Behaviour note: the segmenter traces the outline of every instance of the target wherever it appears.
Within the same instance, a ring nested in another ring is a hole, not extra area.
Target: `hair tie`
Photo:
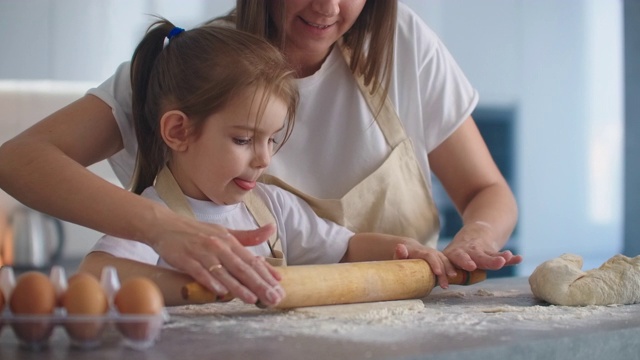
[[[166,36],[168,40],[172,40],[171,39],[184,31],[184,29],[179,27],[175,27],[169,32],[170,33]]]

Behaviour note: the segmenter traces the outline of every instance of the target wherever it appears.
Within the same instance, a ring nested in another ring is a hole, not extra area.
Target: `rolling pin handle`
[[[461,269],[456,269],[456,276],[448,278],[450,284],[459,285],[470,285],[475,284],[486,280],[487,275],[485,270],[481,270],[468,271]]]
[[[229,293],[225,295],[219,295],[212,292],[205,288],[198,283],[194,282],[184,285],[181,289],[181,294],[183,299],[202,304],[207,303],[223,302],[227,302],[233,299],[233,296]]]

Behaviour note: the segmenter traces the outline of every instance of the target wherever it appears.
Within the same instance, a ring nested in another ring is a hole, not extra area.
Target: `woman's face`
[[[327,55],[333,44],[349,30],[360,14],[367,0],[286,0],[284,1],[272,1],[271,13],[272,19],[280,19],[283,11],[280,4],[285,3],[284,15],[285,31],[285,53],[290,54],[302,54],[323,58]],[[281,26],[279,21],[275,20],[277,26]]]

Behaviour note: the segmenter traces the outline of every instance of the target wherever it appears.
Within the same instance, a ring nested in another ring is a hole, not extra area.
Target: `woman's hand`
[[[457,233],[451,243],[445,248],[443,252],[452,264],[460,268],[468,271],[472,271],[477,269],[494,270],[498,270],[507,265],[514,265],[522,262],[522,257],[518,255],[513,255],[509,250],[501,252],[493,239],[495,235],[491,226],[487,223],[476,221],[463,226],[461,230]]]
[[[262,244],[275,230],[273,225],[268,225],[256,230],[246,231],[229,230],[219,225],[202,223],[177,215],[169,222],[163,222],[168,225],[148,237],[154,241],[150,246],[168,263],[175,268],[188,274],[201,284],[220,296],[229,293],[247,303],[254,304],[259,301],[266,306],[274,306],[284,298],[284,289],[279,285],[280,275],[261,257],[257,257],[244,247]]]
[[[424,246],[415,241],[407,243],[401,243],[396,245],[395,250],[394,259],[422,259],[428,262],[432,271],[437,278],[439,286],[444,289],[448,288],[448,277],[454,277],[456,274],[456,270],[447,257],[441,252],[435,249]]]

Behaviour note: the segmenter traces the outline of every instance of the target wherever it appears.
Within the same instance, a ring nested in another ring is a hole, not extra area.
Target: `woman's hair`
[[[133,92],[133,115],[138,145],[138,154],[132,187],[132,191],[139,194],[147,187],[152,185],[156,176],[168,159],[168,148],[160,135],[160,118],[169,110],[179,110],[187,115],[194,127],[194,135],[198,136],[204,120],[212,114],[223,109],[233,98],[246,89],[265,90],[259,100],[258,124],[268,100],[274,96],[286,103],[288,110],[283,139],[280,145],[284,144],[292,131],[298,99],[298,93],[293,73],[280,51],[262,38],[228,27],[205,25],[176,34],[175,27],[169,20],[161,19],[152,24],[133,54],[131,65],[131,80]]]
[[[380,85],[385,99],[388,91],[393,64],[393,60],[397,14],[397,0],[367,0],[361,13],[351,28],[344,36],[344,44],[351,52],[350,66],[353,73],[357,75],[363,75],[365,84],[375,93]],[[235,9],[222,19],[236,23],[236,28],[259,36],[268,39],[282,50],[285,44],[285,27],[284,18],[278,19],[272,19],[269,10],[270,6],[278,6],[282,8],[281,14],[285,14],[286,0],[237,0]],[[282,33],[278,33],[278,28],[283,29]],[[275,24],[281,24],[276,28]]]

